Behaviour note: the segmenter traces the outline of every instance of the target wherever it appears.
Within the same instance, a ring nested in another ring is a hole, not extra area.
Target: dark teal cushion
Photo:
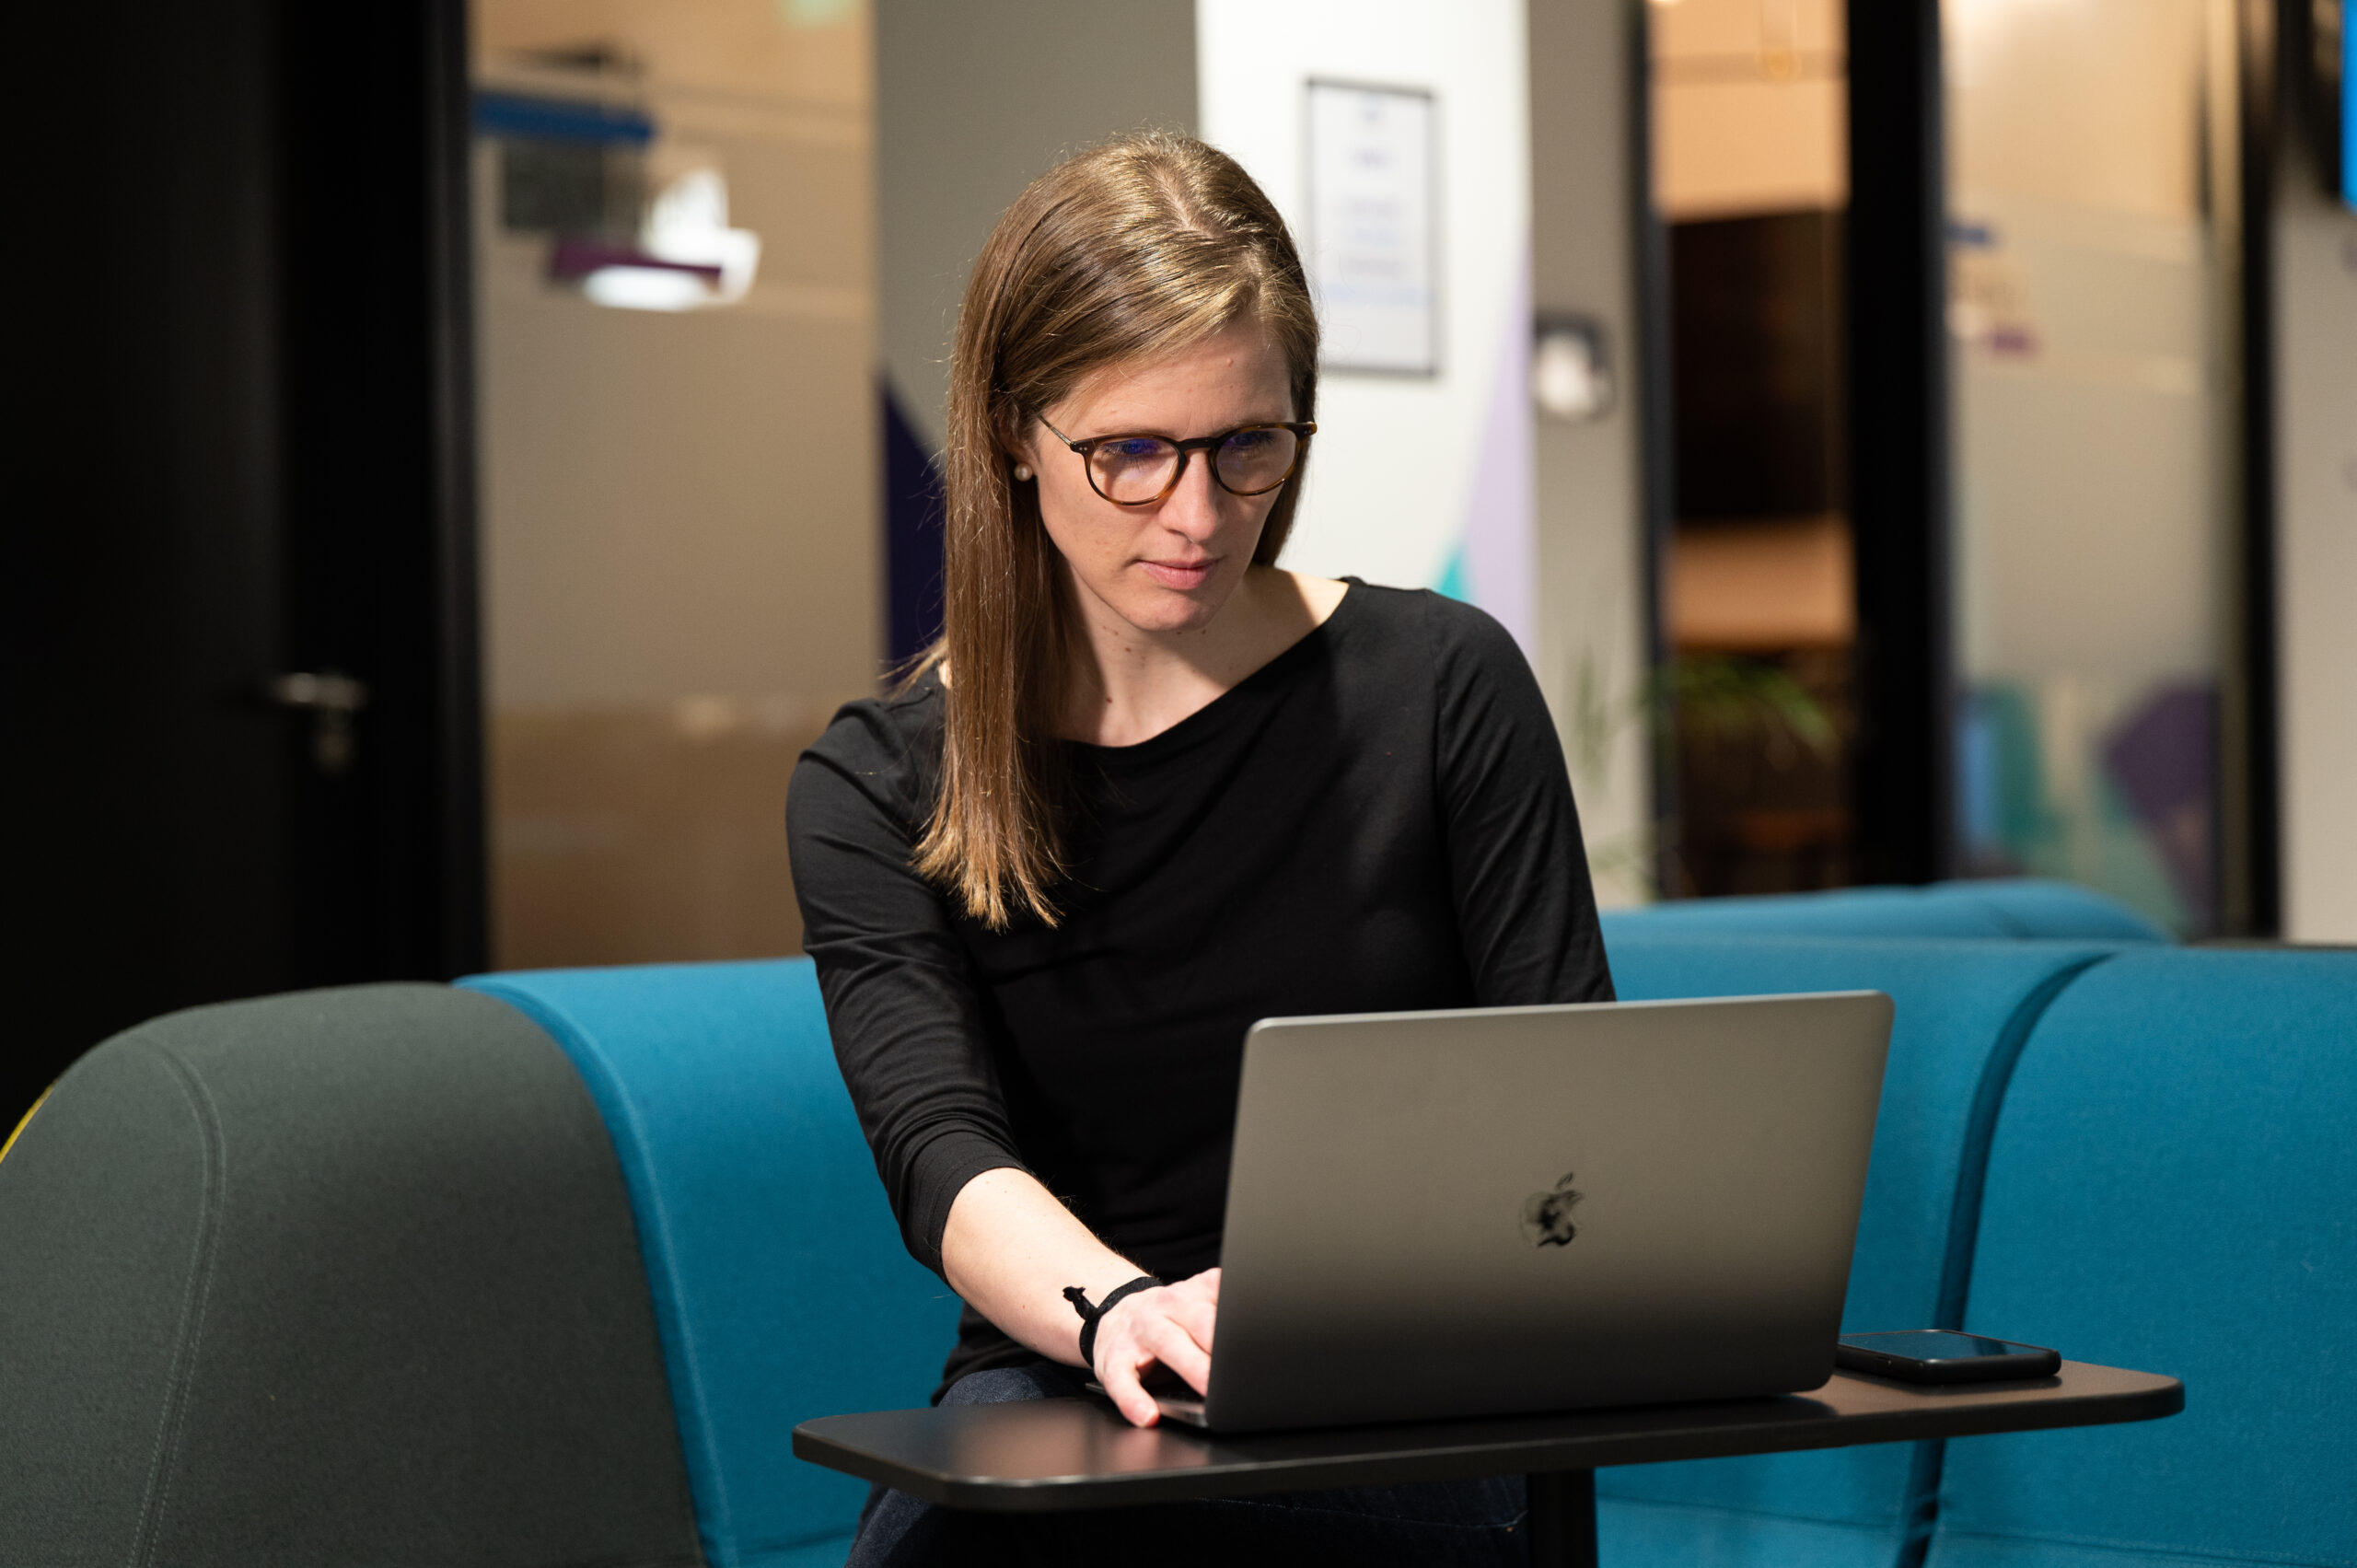
[[[1956,1310],[1970,1260],[1950,1245],[1960,1214],[1968,1236],[1980,1161],[2012,1057],[2054,996],[2116,949],[2105,945],[1702,935],[1631,924],[1612,928],[1607,940],[1617,985],[1624,1000],[1872,988],[1890,993],[1896,1005],[1893,1039],[1843,1322],[1851,1330],[1935,1326]],[[1902,1445],[1613,1469],[1598,1476],[1602,1557],[1617,1568],[1685,1568],[1692,1563],[1892,1568],[1933,1482],[1928,1453]]]
[[[2068,1357],[2177,1375],[2188,1385],[2184,1414],[2137,1425],[1950,1442],[1931,1562],[1937,1568],[2124,1568],[2132,1564],[2357,1562],[2357,953],[2171,951],[2121,957],[2079,981],[2041,1018],[2018,1063],[1992,1144],[1968,1313],[1974,1330],[2052,1346]]]
[[[2162,942],[2168,935],[2120,902],[2071,883],[2030,878],[1953,881],[1924,887],[1878,887],[1803,894],[1691,900],[1608,912],[1604,919],[1608,939],[1623,932],[1675,930],[1699,934],[1950,938],[2026,938]]]
[[[791,1457],[792,1426],[814,1415],[923,1405],[955,1335],[956,1297],[905,1253],[836,1066],[811,964],[802,960],[662,966],[482,976],[461,983],[514,1004],[550,1032],[576,1064],[613,1137],[638,1224],[704,1549],[714,1568],[774,1568],[837,1560],[865,1496],[865,1485]]]

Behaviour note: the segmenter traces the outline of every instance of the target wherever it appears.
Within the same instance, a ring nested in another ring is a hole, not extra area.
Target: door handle
[[[354,716],[367,706],[371,696],[367,687],[360,680],[331,668],[320,671],[283,673],[265,681],[265,695],[273,703],[285,709],[311,714],[311,755],[315,765],[323,775],[336,778],[350,771],[354,752]]]

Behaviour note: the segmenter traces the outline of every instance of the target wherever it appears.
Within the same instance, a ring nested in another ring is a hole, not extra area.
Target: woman
[[[839,1057],[908,1246],[967,1303],[940,1398],[957,1403],[1074,1395],[1092,1373],[1130,1421],[1156,1419],[1139,1378],[1158,1365],[1202,1390],[1213,1352],[1225,1178],[1244,1032],[1260,1016],[1601,1000],[1611,994],[1563,760],[1532,677],[1511,639],[1485,615],[1445,598],[1279,570],[1313,431],[1318,331],[1297,253],[1271,203],[1232,159],[1188,138],[1151,134],[1115,142],[1051,170],[1007,210],[976,263],[958,326],[948,407],[946,633],[897,694],[846,706],[795,771],[787,810],[795,882]],[[1086,1537],[1116,1550],[1323,1551],[1356,1562],[1520,1561],[1518,1482],[1372,1489],[1018,1523],[935,1510],[889,1493],[870,1502],[853,1562],[963,1561]]]

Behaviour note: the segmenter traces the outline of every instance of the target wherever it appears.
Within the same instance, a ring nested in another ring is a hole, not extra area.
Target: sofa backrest
[[[2080,1568],[2086,1564],[2347,1563],[2357,1560],[2357,953],[2193,951],[2123,955],[2078,981],[2038,1021],[2016,1066],[1990,1154],[1967,1317],[1974,1330],[2053,1346],[2069,1357],[2171,1374],[2186,1383],[2186,1411],[2162,1423],[1955,1441],[1946,1445],[1932,1568]]]
[[[515,1004],[555,1037],[575,1062],[613,1132],[640,1225],[707,1556],[720,1568],[761,1562],[763,1551],[839,1539],[853,1526],[859,1487],[790,1458],[790,1427],[810,1415],[922,1403],[953,1333],[955,1298],[904,1255],[834,1064],[811,967],[793,961],[486,976],[465,983]],[[1711,935],[1643,930],[1616,934],[1609,949],[1622,996],[1635,998],[1869,988],[1890,992],[1898,1009],[1846,1321],[1852,1328],[1933,1324],[1959,1309],[1968,1257],[1951,1239],[1969,1235],[1981,1157],[2013,1056],[2051,999],[2117,949],[2109,945]],[[1604,1525],[1617,1562],[1812,1560],[1888,1568],[1928,1501],[1933,1479],[1921,1451],[1886,1447],[1615,1470],[1603,1479]]]
[[[1631,924],[1609,932],[1607,944],[1620,994],[1628,999],[1878,988],[1896,1002],[1892,1043],[1843,1322],[1852,1330],[1935,1326],[1952,1322],[1962,1307],[1983,1159],[2014,1059],[2044,1011],[2120,949],[2109,945],[2047,942],[1960,942],[1701,935]],[[1894,1568],[1932,1499],[1933,1454],[1916,1446],[1888,1446],[1620,1469],[1598,1476],[1603,1558],[1625,1568],[1706,1562],[1734,1565],[1805,1562],[1848,1568]]]
[[[0,1162],[0,1562],[474,1562],[522,1568],[588,1561],[778,1568],[839,1557],[862,1500],[859,1484],[790,1458],[790,1428],[807,1415],[923,1403],[954,1330],[955,1298],[903,1253],[834,1064],[809,964],[792,960],[482,977],[467,992],[404,985],[308,993],[171,1016],[109,1042],[73,1069]],[[1605,1550],[1621,1568],[1697,1562],[1894,1568],[1927,1529],[1935,1568],[2091,1568],[2100,1562],[2346,1562],[2356,1534],[2357,1311],[2357,954],[2212,952],[2130,945],[1716,935],[1623,924],[1608,945],[1625,998],[1876,987],[1895,997],[1897,1024],[1845,1324],[1852,1330],[1952,1322],[2187,1379],[2188,1412],[2150,1425],[1610,1470],[1598,1480]]]
[[[61,1079],[0,1158],[0,1562],[56,1568],[145,1563],[206,1568],[362,1562],[401,1568],[698,1563],[695,1525],[630,1211],[610,1142],[580,1080],[551,1040],[506,1006],[436,985],[390,985],[301,993],[172,1014],[98,1046]]]
[[[1605,914],[1608,939],[1622,932],[1678,930],[1693,934],[1980,939],[2038,938],[2119,942],[2165,942],[2168,934],[2128,907],[2104,895],[2070,883],[2035,878],[1956,880],[1922,887],[1875,887],[1816,893],[1677,900]]]
[[[849,1536],[865,1494],[863,1484],[791,1457],[791,1428],[810,1416],[924,1404],[954,1338],[958,1303],[941,1281],[907,1256],[840,1076],[809,960],[764,961],[486,975],[461,983],[515,1006],[548,1031],[573,1060],[610,1131],[635,1211],[704,1551],[714,1568],[755,1568]]]

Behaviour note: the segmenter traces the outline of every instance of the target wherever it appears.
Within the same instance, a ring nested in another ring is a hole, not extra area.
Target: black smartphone
[[[1911,1382],[1945,1384],[2051,1376],[2060,1369],[2060,1353],[2050,1349],[1957,1331],[1931,1330],[1843,1334],[1837,1342],[1835,1363],[1841,1369]]]

